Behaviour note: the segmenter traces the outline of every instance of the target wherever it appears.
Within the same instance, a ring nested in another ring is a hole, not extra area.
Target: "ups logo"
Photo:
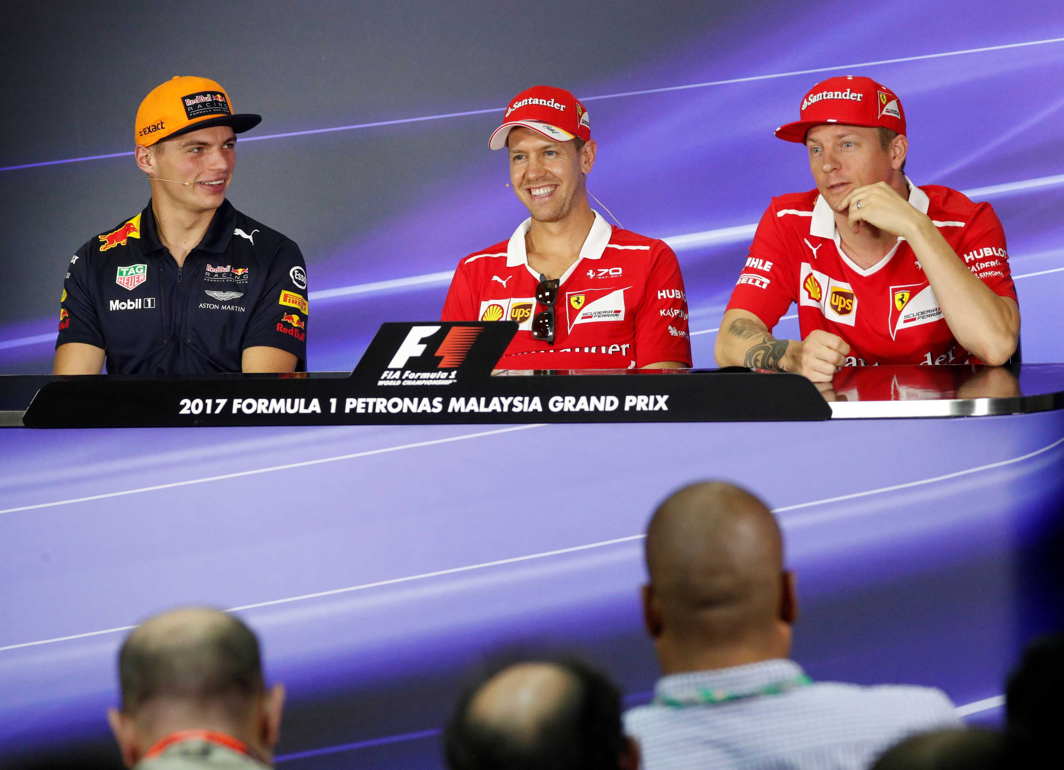
[[[853,292],[832,287],[829,303],[832,309],[840,315],[847,315],[854,311],[855,298]]]
[[[809,274],[803,284],[803,287],[811,299],[816,302],[820,302],[822,298],[822,291],[820,285],[816,279],[812,274]]]
[[[529,318],[532,312],[532,303],[528,302],[523,302],[521,303],[516,303],[511,307],[510,314],[510,319],[519,323],[519,324]]]

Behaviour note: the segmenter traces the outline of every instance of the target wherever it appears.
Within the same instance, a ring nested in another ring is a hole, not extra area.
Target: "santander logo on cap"
[[[561,111],[566,109],[567,105],[559,103],[553,98],[547,100],[534,97],[528,97],[528,98],[517,100],[511,103],[508,108],[504,117],[509,117],[514,111],[526,106],[533,105],[548,107]]]
[[[844,91],[822,91],[815,93],[807,94],[802,103],[801,108],[803,112],[812,105],[825,99],[838,99],[860,101],[864,98],[864,94],[856,92],[849,88]]]
[[[799,121],[778,127],[775,132],[776,136],[787,141],[803,143],[809,129],[817,125],[832,123],[869,127],[884,127],[901,134],[906,134],[906,122],[900,100],[890,89],[867,77],[853,76],[842,76],[828,79],[817,84],[805,94],[801,102]]]
[[[564,89],[541,85],[532,87],[518,94],[511,100],[504,113],[502,123],[494,130],[489,139],[489,147],[494,150],[505,147],[510,130],[519,126],[533,130],[554,141],[569,141],[576,138],[586,141],[590,139],[590,118],[588,112],[572,93]]]

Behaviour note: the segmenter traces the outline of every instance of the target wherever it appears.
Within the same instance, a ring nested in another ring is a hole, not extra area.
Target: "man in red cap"
[[[814,86],[802,100],[800,120],[775,129],[779,139],[805,144],[816,190],[774,198],[762,218],[744,266],[722,320],[715,350],[718,364],[799,372],[814,381],[829,382],[840,367],[881,364],[960,364],[974,361],[997,365],[1005,363],[1018,347],[1019,311],[1008,263],[1004,232],[990,204],[973,202],[961,193],[941,186],[916,187],[903,173],[908,149],[905,117],[899,98],[888,88],[866,77],[833,77]],[[776,339],[770,332],[792,302],[797,303],[801,340]]]
[[[307,296],[306,267],[298,246],[284,235],[238,212],[225,198],[235,167],[236,135],[259,124],[260,115],[234,113],[228,93],[218,82],[204,77],[177,76],[157,86],[141,102],[134,125],[135,161],[151,186],[151,200],[142,211],[91,239],[71,258],[61,299],[59,331],[53,369],[56,374],[97,374],[105,362],[110,374],[195,375],[223,372],[286,372],[305,367]]]
[[[443,321],[512,320],[518,323],[517,334],[496,366],[501,370],[679,368],[691,366],[687,305],[682,277],[675,255],[666,243],[609,225],[589,204],[585,178],[595,163],[596,145],[590,134],[590,119],[584,106],[567,90],[537,85],[515,96],[488,142],[491,150],[508,149],[510,185],[531,214],[507,240],[467,256],[458,264],[442,313]]]

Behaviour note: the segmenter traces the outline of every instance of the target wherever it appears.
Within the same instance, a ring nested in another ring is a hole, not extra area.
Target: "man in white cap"
[[[594,165],[596,150],[586,109],[568,90],[546,86],[533,86],[514,97],[488,143],[492,150],[507,148],[511,187],[531,214],[507,240],[467,256],[458,264],[442,313],[443,321],[517,321],[517,334],[497,364],[497,369],[567,369],[683,368],[691,365],[686,296],[677,259],[667,244],[611,225],[589,205],[586,178]]]
[[[289,372],[306,366],[307,277],[303,257],[294,241],[237,211],[225,198],[236,164],[236,135],[259,124],[260,115],[233,113],[229,96],[219,82],[203,77],[177,76],[157,86],[141,102],[134,125],[135,161],[151,186],[151,200],[141,212],[90,240],[71,259],[61,297],[59,331],[53,369],[56,374],[98,374],[106,359],[108,373],[162,376],[211,374],[218,372]]]
[[[805,144],[816,190],[774,198],[762,218],[744,266],[721,323],[715,350],[718,364],[798,372],[814,381],[828,382],[842,365],[1004,363],[1013,355],[1018,343],[1019,311],[1008,263],[1004,232],[990,204],[973,202],[960,192],[940,186],[917,187],[903,173],[908,150],[905,114],[895,92],[867,77],[833,77],[814,86],[802,100],[800,120],[775,129],[777,138]],[[776,339],[770,332],[792,302],[797,303],[801,340]]]

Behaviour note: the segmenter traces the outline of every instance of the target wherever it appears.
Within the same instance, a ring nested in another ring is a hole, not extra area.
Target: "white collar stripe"
[[[574,266],[585,258],[595,260],[600,259],[604,250],[608,245],[613,229],[609,224],[597,211],[593,211],[594,220],[589,232],[581,248],[578,259],[563,277],[562,282],[570,274]],[[508,243],[507,254],[507,267],[527,266],[527,253],[525,245],[525,237],[531,225],[531,217],[521,223],[514,232]]]

